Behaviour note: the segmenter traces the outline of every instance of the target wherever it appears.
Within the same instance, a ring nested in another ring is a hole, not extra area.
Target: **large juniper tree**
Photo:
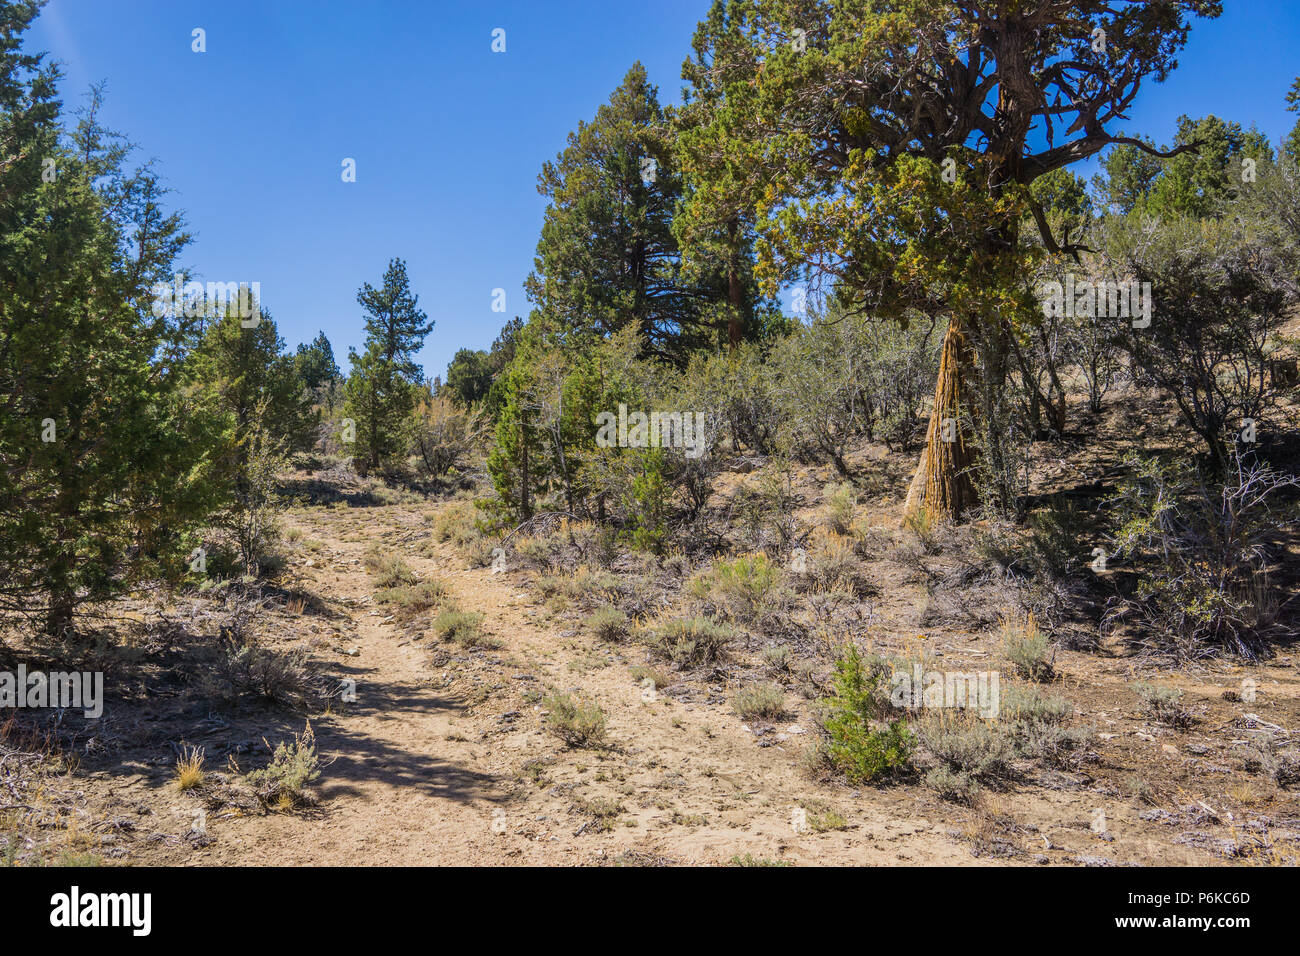
[[[693,179],[723,179],[728,187],[690,190],[684,214],[707,226],[753,211],[762,278],[770,287],[799,278],[828,285],[855,308],[904,318],[913,310],[946,319],[947,329],[926,448],[909,496],[909,506],[955,517],[974,503],[972,423],[989,416],[1007,375],[1010,339],[1037,311],[1028,287],[1029,256],[1019,225],[1032,216],[1050,253],[1063,251],[1028,187],[1035,179],[1121,142],[1152,153],[1149,144],[1113,133],[1146,79],[1164,80],[1189,30],[1189,15],[1217,16],[1217,0],[717,0],[695,36],[695,56],[685,72],[708,106],[696,120]],[[996,456],[996,429],[985,429],[984,450]]]

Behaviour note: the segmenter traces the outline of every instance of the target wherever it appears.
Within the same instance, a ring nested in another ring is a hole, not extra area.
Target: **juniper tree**
[[[753,209],[761,278],[770,291],[796,278],[832,289],[852,307],[880,316],[906,317],[912,310],[942,318],[947,326],[927,441],[908,499],[909,510],[926,507],[940,516],[957,516],[977,502],[972,476],[977,423],[983,419],[983,453],[999,456],[996,418],[1008,369],[1011,337],[1038,314],[1027,280],[1034,258],[1021,239],[1021,221],[1032,217],[1050,254],[1071,251],[1054,236],[1028,186],[1039,177],[1121,143],[1165,157],[1192,150],[1190,142],[1166,152],[1111,131],[1123,119],[1145,80],[1166,78],[1188,33],[1190,15],[1217,16],[1222,5],[1213,0],[719,0],[698,29],[688,79],[712,98],[698,135],[709,142],[691,176],[701,181],[731,177],[729,189],[689,191],[683,214],[705,224],[724,221],[734,208]]]
[[[350,421],[355,433],[354,460],[362,471],[375,471],[397,464],[406,454],[409,418],[415,404],[416,388],[407,378],[398,363],[389,359],[384,344],[372,337],[361,354],[351,349],[349,354],[352,370],[344,386],[344,414]]]
[[[21,52],[21,38],[37,11],[37,4],[0,2],[0,167],[0,503],[0,608],[43,613],[46,630],[57,635],[67,633],[79,605],[107,597],[141,576],[177,568],[175,550],[211,505],[204,415],[183,391],[175,360],[185,331],[168,316],[155,314],[150,289],[171,277],[176,254],[188,240],[180,215],[162,210],[163,190],[152,170],[126,167],[129,144],[100,126],[98,89],[71,132],[61,135],[56,71],[38,55]]]
[[[318,401],[329,407],[333,406],[338,385],[342,377],[335,358],[331,344],[323,331],[309,344],[299,344],[294,355],[294,365],[296,372],[304,387],[309,390]]]

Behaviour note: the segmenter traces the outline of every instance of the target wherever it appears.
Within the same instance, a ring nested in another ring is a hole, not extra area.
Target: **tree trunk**
[[[960,318],[953,317],[946,331],[925,448],[907,496],[905,518],[926,510],[935,520],[955,520],[977,502],[977,495],[969,470],[973,456],[967,437],[968,424],[962,417],[967,380],[973,363],[973,355]]]
[[[529,437],[526,417],[521,408],[520,415],[521,474],[521,516],[524,521],[532,517],[532,511],[530,499],[529,452]]]
[[[743,292],[738,271],[737,224],[734,219],[729,225],[730,250],[731,255],[728,267],[728,298],[729,310],[728,333],[730,350],[735,351],[742,342],[742,331],[741,322],[743,302]]]

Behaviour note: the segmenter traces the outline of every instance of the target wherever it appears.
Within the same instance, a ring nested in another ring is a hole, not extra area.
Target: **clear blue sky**
[[[427,374],[440,374],[458,347],[487,348],[506,318],[528,311],[521,284],[529,272],[544,205],[534,186],[541,164],[562,149],[567,133],[603,103],[635,59],[643,61],[665,104],[679,100],[681,64],[709,0],[496,0],[492,2],[224,0],[50,0],[28,39],[65,65],[64,101],[71,108],[91,82],[107,81],[106,121],[140,144],[140,157],[154,157],[197,236],[184,259],[204,280],[261,282],[263,300],[291,348],[324,329],[345,372],[347,348],[361,345],[361,313],[354,296],[363,280],[378,284],[389,257],[404,257],[420,304],[437,323],[420,357]],[[1143,88],[1127,128],[1167,143],[1179,114],[1213,114],[1259,128],[1275,143],[1296,123],[1282,97],[1300,69],[1300,0],[1226,0],[1223,18],[1198,22],[1169,82]],[[506,289],[508,313],[491,312],[492,289]],[[357,160],[357,183],[340,181],[343,158]],[[206,29],[207,53],[191,52],[191,30]],[[506,29],[506,53],[491,52],[492,29]]]

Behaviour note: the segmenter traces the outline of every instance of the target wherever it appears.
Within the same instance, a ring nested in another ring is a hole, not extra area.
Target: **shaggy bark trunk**
[[[936,520],[955,520],[977,502],[977,494],[968,469],[974,456],[967,438],[968,423],[962,421],[966,386],[973,362],[973,354],[959,318],[952,318],[946,331],[925,449],[910,487],[905,507],[905,519],[925,509]]]

